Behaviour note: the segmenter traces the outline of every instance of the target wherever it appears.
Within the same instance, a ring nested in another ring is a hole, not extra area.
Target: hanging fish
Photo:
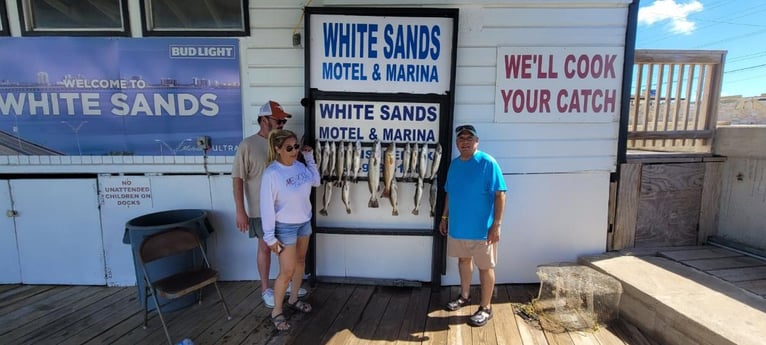
[[[333,176],[333,175],[335,171],[335,162],[336,156],[337,146],[335,142],[331,143],[329,143],[330,145],[330,151],[327,162],[327,171],[326,176],[328,179]]]
[[[332,194],[332,189],[331,182],[327,180],[324,184],[323,204],[323,208],[319,211],[320,215],[327,216],[328,216],[328,212],[327,211],[331,200]]]
[[[381,145],[380,141],[376,140],[373,147],[373,150],[369,159],[368,170],[368,184],[371,195],[370,199],[368,203],[368,207],[373,208],[378,208],[379,206],[377,195],[379,187],[380,179],[381,151]]]
[[[411,148],[410,143],[407,143],[403,152],[402,157],[403,166],[402,173],[402,178],[406,178],[409,172],[411,157]]]
[[[342,178],[344,171],[345,159],[344,155],[345,151],[344,152],[343,142],[338,142],[338,145],[336,151],[335,169],[335,173],[336,179],[334,185],[340,188],[341,184]]]
[[[427,144],[424,144],[421,149],[419,153],[418,162],[418,170],[419,178],[422,179],[428,178],[428,152],[429,150]]]
[[[390,184],[390,197],[389,197],[393,210],[392,209],[392,214],[393,216],[397,216],[399,215],[398,204],[398,189],[396,179],[394,176]]]
[[[396,164],[396,150],[395,143],[391,142],[385,151],[383,159],[383,163],[384,167],[383,172],[384,189],[381,197],[390,197],[390,193],[391,183],[393,179],[395,174]]]
[[[419,215],[419,209],[422,197],[423,191],[423,179],[418,177],[417,181],[416,188],[414,196],[414,208],[412,212],[413,215]]]
[[[351,214],[351,209],[349,200],[350,196],[350,185],[349,181],[343,181],[342,184],[342,193],[341,197],[344,204],[345,205],[347,214]]]
[[[435,210],[437,198],[438,187],[438,183],[436,178],[434,178],[431,182],[429,200],[431,208],[430,211],[430,216],[433,217],[435,216]]]
[[[331,146],[329,141],[325,143],[323,150],[322,148],[322,153],[321,164],[317,164],[320,169],[320,176],[323,178],[327,176],[328,176],[328,163],[330,160]]]
[[[351,178],[351,172],[353,160],[353,152],[354,150],[353,143],[349,141],[346,145],[345,153],[344,172],[343,174],[345,179],[348,180]]]
[[[439,142],[437,145],[433,155],[433,162],[431,167],[430,178],[431,179],[436,179],[442,154],[442,147]]]
[[[411,172],[410,177],[416,177],[417,173],[418,159],[419,158],[418,151],[418,145],[417,143],[413,143],[413,149],[411,153],[410,160],[410,170]]]
[[[314,150],[314,158],[318,169],[320,169],[322,160],[322,154],[323,154],[322,150],[322,146],[321,141],[317,139],[315,145],[316,143]],[[321,170],[320,172],[320,179],[321,177]]]
[[[358,182],[358,174],[361,168],[362,149],[361,142],[357,140],[354,148],[353,155],[352,166],[353,180],[354,184]]]

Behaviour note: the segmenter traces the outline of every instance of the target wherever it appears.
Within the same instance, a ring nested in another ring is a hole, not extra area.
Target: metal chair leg
[[[232,318],[230,314],[229,309],[226,303],[218,286],[217,282],[216,282],[213,284],[222,303],[224,307],[227,317],[228,320],[231,320]]]
[[[145,287],[143,303],[144,305],[144,317],[143,328],[147,330],[148,324],[148,299],[149,289]]]
[[[153,291],[152,296],[155,303],[155,307],[157,311],[164,330],[169,345],[174,345],[169,334],[169,332],[163,316],[161,311],[160,304],[156,295]]]

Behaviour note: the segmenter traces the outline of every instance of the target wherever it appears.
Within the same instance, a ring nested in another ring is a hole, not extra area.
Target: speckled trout
[[[378,192],[380,180],[381,150],[381,142],[376,140],[374,144],[372,152],[369,159],[368,170],[368,182],[369,188],[371,195],[370,199],[368,203],[368,207],[373,208],[378,208],[379,206],[377,194]]]

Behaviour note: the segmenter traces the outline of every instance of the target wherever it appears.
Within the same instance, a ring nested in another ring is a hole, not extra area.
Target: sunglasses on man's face
[[[286,124],[287,120],[283,119],[276,119],[271,117],[267,117],[271,120],[275,121],[278,125],[282,125]]]
[[[288,145],[283,148],[287,151],[285,152],[291,152],[293,149],[298,150],[300,148],[300,144],[295,144],[291,146],[289,145]]]

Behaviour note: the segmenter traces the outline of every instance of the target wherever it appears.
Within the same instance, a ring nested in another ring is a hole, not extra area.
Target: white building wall
[[[498,47],[624,47],[629,0],[451,1],[420,1],[418,6],[460,9],[458,39],[454,124],[474,123],[480,135],[480,148],[494,156],[500,162],[509,190],[497,276],[498,283],[536,281],[534,266],[554,261],[574,261],[578,255],[598,253],[605,250],[608,202],[609,174],[615,170],[619,114],[606,121],[602,118],[558,118],[537,121],[500,123],[494,121]],[[304,45],[302,10],[307,1],[289,0],[250,0],[251,37],[240,38],[243,91],[243,136],[257,132],[256,115],[258,106],[270,99],[278,100],[294,117],[286,127],[302,134],[306,117],[299,100],[304,97]],[[323,236],[318,244],[319,273],[360,276],[364,269],[359,264],[371,259],[392,263],[377,277],[428,280],[430,275],[431,251],[424,237],[408,242],[406,237],[377,237],[374,245],[392,250],[374,252],[375,258],[366,257],[367,251],[351,250],[357,242],[368,243],[366,235]],[[136,173],[205,173],[203,157],[64,157],[0,156],[0,171],[8,173],[51,172]],[[227,175],[208,182],[214,224],[217,230],[212,239],[215,262],[243,266],[222,269],[227,280],[256,279],[254,251],[243,260],[236,255],[249,251],[244,244],[231,251],[220,247],[243,239],[233,226],[233,207],[223,204],[232,198]],[[318,1],[311,2],[310,6],[413,6],[409,1]],[[121,273],[114,283],[123,285],[131,280],[124,247],[118,247],[122,264],[116,268],[107,267],[106,272]],[[231,157],[209,157],[207,172],[226,173],[230,170]],[[458,282],[454,262],[448,261],[448,271],[443,281],[449,285]],[[302,46],[293,47],[293,32],[302,34]],[[110,223],[116,227],[131,217],[112,218]],[[324,260],[322,256],[332,257],[344,252],[342,260]],[[130,0],[133,9],[138,0]],[[401,260],[400,251],[408,254]]]

